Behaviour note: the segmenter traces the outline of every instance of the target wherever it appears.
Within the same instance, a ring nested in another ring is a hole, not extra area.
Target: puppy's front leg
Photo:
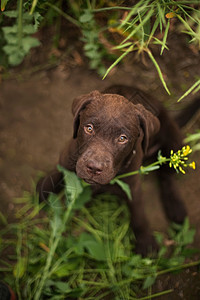
[[[127,202],[130,210],[131,224],[136,240],[136,247],[135,251],[143,256],[147,256],[149,254],[154,253],[158,251],[158,246],[152,234],[149,223],[146,217],[146,215],[144,209],[144,205],[142,197],[141,187],[139,175],[135,175],[134,178],[130,184],[131,188],[132,200]]]
[[[39,196],[39,201],[41,202],[46,200],[51,193],[53,193],[57,194],[62,190],[64,186],[63,175],[62,173],[55,169],[45,176],[46,177],[41,178],[37,184],[36,190]]]
[[[175,223],[182,224],[184,221],[187,215],[187,211],[185,205],[183,201],[176,185],[175,178],[174,179],[175,172],[167,166],[162,166],[158,171],[159,186],[160,190],[161,199],[165,213],[168,219],[171,221]]]

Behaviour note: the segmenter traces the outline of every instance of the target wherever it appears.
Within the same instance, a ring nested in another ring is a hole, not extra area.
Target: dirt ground
[[[182,105],[175,102],[186,88],[190,87],[200,75],[200,55],[186,46],[185,42],[180,36],[172,37],[169,46],[170,50],[161,57],[155,52],[172,94],[171,98],[166,93],[151,62],[147,61],[147,66],[131,58],[121,67],[114,70],[104,81],[93,71],[89,70],[85,62],[75,63],[74,57],[62,62],[55,67],[41,70],[33,73],[22,67],[19,72],[13,71],[12,78],[1,82],[0,87],[0,107],[1,111],[0,124],[0,172],[1,176],[0,185],[1,210],[12,219],[15,209],[13,198],[21,196],[24,190],[33,191],[35,182],[41,171],[47,172],[57,163],[59,152],[72,134],[72,122],[71,105],[74,98],[81,94],[89,92],[95,89],[102,90],[111,84],[124,84],[137,86],[159,98],[171,110],[176,110],[192,98],[191,96],[184,100]],[[178,176],[177,183],[187,207],[191,224],[195,226],[196,230],[195,246],[200,248],[200,177],[198,161],[200,165],[200,153],[195,153],[193,159],[198,163],[195,171],[191,170],[185,175]],[[160,290],[172,288],[176,291],[170,296],[164,296],[158,299],[174,299],[195,300],[200,299],[200,279],[195,269],[185,271],[179,275],[169,275],[158,280],[156,293]],[[145,178],[143,186],[146,208],[153,230],[166,232],[167,222],[162,211],[158,198],[156,183],[153,175]],[[193,132],[200,127],[200,120],[196,116],[185,130],[185,132]]]

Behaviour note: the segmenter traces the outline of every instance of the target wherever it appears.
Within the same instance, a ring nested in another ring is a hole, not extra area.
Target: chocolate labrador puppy
[[[95,91],[77,98],[73,102],[72,110],[74,117],[74,132],[73,137],[67,146],[60,155],[59,164],[69,170],[76,172],[77,175],[93,186],[95,192],[108,190],[112,191],[113,187],[109,183],[115,176],[121,174],[139,169],[143,162],[145,157],[151,157],[156,158],[157,152],[159,148],[164,156],[169,156],[171,148],[175,151],[182,148],[182,135],[178,126],[174,120],[170,117],[160,102],[141,91],[132,87],[122,86],[113,86],[108,88],[102,93]],[[118,187],[114,187],[115,191],[122,197],[127,200],[131,215],[131,223],[136,239],[136,251],[146,256],[148,252],[156,250],[157,246],[150,229],[144,212],[139,175],[134,175],[123,180],[130,185],[132,196],[132,201],[128,200],[125,194]],[[166,215],[172,221],[178,223],[182,223],[187,214],[185,207],[177,190],[173,177],[174,171],[166,166],[162,166],[157,173],[160,184],[161,198]],[[57,193],[63,188],[62,174],[55,169],[48,175],[40,180],[37,186],[37,190],[39,193],[40,201],[46,199],[51,192]],[[184,125],[181,117],[179,117],[180,122]]]

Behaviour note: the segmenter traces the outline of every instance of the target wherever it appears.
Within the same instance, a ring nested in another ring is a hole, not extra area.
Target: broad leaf
[[[58,166],[58,170],[62,172],[64,176],[65,186],[65,194],[68,201],[70,201],[73,199],[77,199],[80,194],[82,193],[83,189],[80,179],[77,177],[75,173],[67,170],[61,166]]]
[[[132,201],[132,197],[130,188],[128,184],[116,178],[117,179],[113,179],[110,183],[111,184],[115,184],[115,183],[119,185],[125,193],[130,201],[131,199]]]
[[[143,285],[143,289],[146,289],[150,287],[155,283],[156,277],[157,276],[148,276],[144,282]]]

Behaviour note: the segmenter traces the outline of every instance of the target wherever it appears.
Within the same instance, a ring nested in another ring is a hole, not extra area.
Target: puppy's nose
[[[102,163],[97,161],[91,160],[90,159],[87,163],[86,168],[87,166],[87,170],[90,174],[91,173],[95,175],[99,175],[103,170],[103,166]]]

